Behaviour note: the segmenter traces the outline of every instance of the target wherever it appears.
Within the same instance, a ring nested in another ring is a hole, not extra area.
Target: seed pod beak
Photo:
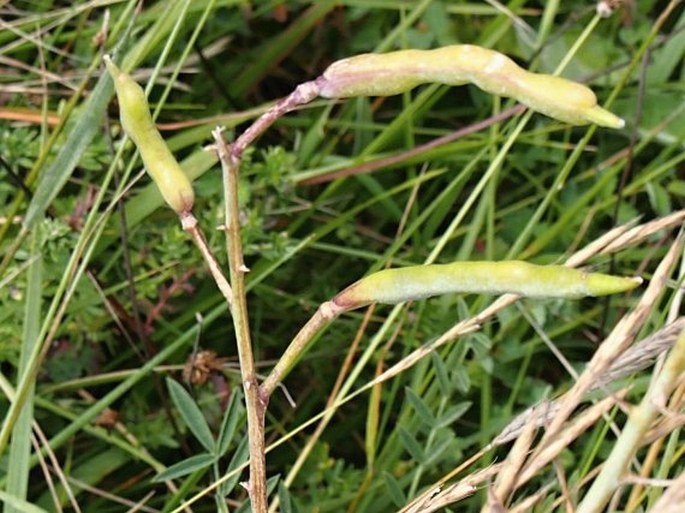
[[[621,277],[597,273],[591,273],[587,275],[587,289],[589,294],[593,296],[604,296],[629,291],[639,286],[643,280],[639,277]]]
[[[626,121],[607,110],[596,105],[587,109],[583,113],[588,122],[594,123],[600,126],[615,129],[621,129],[625,126],[625,122]]]

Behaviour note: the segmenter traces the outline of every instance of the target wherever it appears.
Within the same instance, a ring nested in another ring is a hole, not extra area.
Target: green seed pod
[[[417,266],[385,270],[374,273],[352,284],[334,298],[333,302],[347,310],[356,308],[372,303],[394,303],[425,298],[446,293],[469,293],[492,294],[514,293],[529,297],[575,298],[587,296],[601,296],[627,291],[636,287],[643,281],[636,277],[620,277],[597,273],[591,273],[563,266],[553,265],[537,265],[519,261],[502,261],[498,262],[462,262]]]
[[[317,80],[321,97],[340,98],[360,96],[389,96],[407,91],[423,83],[433,82],[456,86],[471,82],[489,93],[514,98],[532,109],[559,120],[576,125],[594,123],[613,128],[622,128],[625,121],[598,106],[595,94],[585,86],[559,77],[529,72],[501,53],[473,45],[454,45],[431,50],[404,50],[380,54],[363,54],[332,63]]]
[[[121,123],[125,131],[132,140],[138,149],[146,169],[159,189],[164,199],[173,210],[180,214],[190,212],[194,201],[194,194],[191,183],[170,151],[153,122],[150,115],[148,103],[143,89],[126,73],[120,70],[111,60],[108,55],[104,59],[108,70],[114,81],[115,88],[119,102]]]

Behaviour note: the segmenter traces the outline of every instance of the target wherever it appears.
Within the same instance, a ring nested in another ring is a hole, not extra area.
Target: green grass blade
[[[33,504],[15,497],[9,493],[4,491],[0,490],[0,500],[4,502],[5,504],[10,505],[17,511],[21,511],[23,513],[48,513],[46,510]]]
[[[46,210],[68,181],[83,155],[95,136],[100,130],[108,104],[114,93],[113,83],[108,73],[102,73],[93,90],[78,113],[73,126],[69,132],[60,152],[52,163],[43,173],[22,223],[22,230],[27,231],[33,227],[36,221],[42,218]],[[126,44],[130,30],[127,30],[117,46],[119,48]],[[95,68],[98,64],[96,60],[91,69]]]
[[[7,493],[19,499],[26,499],[29,481],[31,444],[30,438],[32,430],[34,386],[28,392],[26,403],[19,416],[12,432],[7,473]],[[26,371],[29,356],[33,350],[40,328],[43,263],[38,237],[35,233],[31,240],[31,253],[33,260],[28,270],[28,282],[25,307],[22,348],[19,366],[19,374]],[[12,502],[8,502],[5,509],[5,513],[23,513],[25,509],[16,507]]]

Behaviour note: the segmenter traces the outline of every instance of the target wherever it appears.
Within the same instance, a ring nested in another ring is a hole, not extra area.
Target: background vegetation
[[[649,279],[671,246],[685,198],[684,14],[682,3],[651,0],[621,1],[609,18],[596,18],[594,2],[468,2],[456,0],[272,1],[211,0],[152,2],[105,0],[77,2],[0,2],[0,183],[2,272],[0,276],[0,350],[4,413],[23,378],[27,405],[1,458],[0,489],[8,511],[30,511],[21,498],[47,511],[246,511],[245,474],[234,472],[246,459],[244,418],[232,325],[222,298],[185,232],[144,174],[131,146],[121,147],[117,108],[103,70],[102,54],[118,49],[140,83],[148,84],[160,129],[193,181],[198,198],[194,211],[223,264],[221,175],[214,154],[204,149],[216,124],[238,133],[271,102],[318,75],[334,60],[362,52],[471,43],[499,50],[533,70],[551,73],[565,56],[573,55],[562,76],[588,83],[628,124],[622,131],[569,126],[534,114],[518,137],[512,135],[520,116],[501,119],[461,137],[456,132],[513,106],[471,87],[426,86],[396,97],[317,102],[283,118],[248,151],[241,170],[243,227],[253,341],[259,366],[265,373],[318,304],[363,275],[384,267],[439,261],[518,258],[540,263],[559,262],[621,223],[662,219],[661,226],[590,262],[594,269]],[[487,449],[450,483],[505,459],[510,445],[488,446],[520,411],[564,392],[618,321],[639,300],[639,292],[608,300],[521,301],[490,317],[480,330],[461,337],[347,402],[343,399],[412,352],[482,310],[495,298],[450,296],[345,315],[322,334],[270,402],[267,416],[268,472],[282,511],[397,511],[483,449]],[[539,493],[534,511],[564,510],[585,494],[587,477],[605,460],[613,445],[612,422],[621,427],[626,415],[617,405],[591,425],[514,495],[513,504]],[[660,479],[674,478],[683,470],[682,416],[663,415],[631,471]],[[641,340],[679,317],[676,277],[665,280],[635,332]],[[663,488],[633,481],[612,508],[643,512],[655,504]],[[644,395],[652,367],[636,370],[611,384],[616,390],[631,384],[626,400],[635,404]],[[478,490],[448,511],[480,511],[493,476],[474,482]],[[682,409],[681,392],[669,406]]]

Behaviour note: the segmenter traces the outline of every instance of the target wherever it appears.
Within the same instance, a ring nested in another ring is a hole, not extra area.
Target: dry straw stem
[[[659,420],[644,436],[644,443],[650,445],[650,450],[653,447],[657,447],[654,443],[671,433],[685,425],[685,414],[674,414],[672,408],[668,411],[668,415],[663,416]],[[674,404],[682,404],[682,397],[679,402],[675,401]]]
[[[491,491],[494,498],[505,504],[515,485],[521,468],[525,462],[527,455],[532,444],[538,427],[533,423],[528,423],[524,428],[509,452],[501,470],[498,474]]]
[[[583,411],[570,422],[565,425],[564,430],[560,433],[531,459],[528,462],[518,476],[514,489],[521,487],[532,478],[543,468],[552,461],[575,440],[586,431],[590,428],[618,402],[623,399],[628,390],[622,390],[600,401]]]
[[[508,509],[508,513],[530,513],[535,505],[543,500],[548,493],[551,488],[552,488],[552,484],[546,485],[540,490],[533,494],[526,497],[522,501]]]
[[[463,499],[475,493],[483,484],[487,482],[501,470],[502,464],[495,464],[476,472],[456,483],[448,486],[443,489],[439,486],[430,489],[422,495],[419,499],[402,509],[400,513],[431,513]]]
[[[676,384],[678,378],[685,370],[685,330],[683,330],[658,375],[639,405],[633,408],[623,429],[600,473],[583,499],[577,509],[577,513],[598,513],[604,510],[612,496],[619,486],[624,475],[628,468],[630,460],[641,445],[645,434],[658,413],[665,410],[668,399]]]
[[[415,508],[422,504],[427,504],[431,497],[435,496],[445,487],[448,482],[481,459],[491,448],[487,447],[472,455],[458,466],[445,475],[438,481],[429,487],[417,497],[416,497],[408,504],[403,507],[398,513],[408,513],[411,511],[422,511]]]
[[[675,478],[665,492],[654,505],[651,510],[655,513],[682,513],[685,509],[685,471]]]
[[[612,362],[621,355],[632,342],[658,301],[659,296],[663,293],[666,283],[675,262],[682,249],[683,238],[679,236],[669,250],[657,269],[648,286],[634,310],[622,318],[598,349],[584,371],[568,392],[561,398],[559,411],[547,428],[544,436],[538,447],[538,452],[548,443],[555,439],[563,425],[581,401],[584,396],[602,374],[611,367]]]
[[[619,237],[631,229],[635,227],[638,221],[636,218],[624,224],[616,227],[608,231],[573,254],[565,261],[564,265],[571,267],[576,267],[584,263],[601,252],[601,251]]]
[[[607,254],[622,250],[624,248],[632,245],[634,240],[642,240],[654,233],[672,227],[681,225],[685,220],[685,210],[679,210],[669,215],[635,227],[627,231],[607,245],[601,250],[600,254]]]
[[[616,359],[606,373],[599,377],[589,391],[597,390],[651,366],[657,358],[673,346],[681,330],[685,328],[685,317],[682,317],[637,343]],[[545,402],[532,406],[520,414],[503,429],[497,437],[493,440],[492,445],[497,446],[502,445],[518,438],[528,426],[542,427],[550,423],[561,407],[558,401]]]

